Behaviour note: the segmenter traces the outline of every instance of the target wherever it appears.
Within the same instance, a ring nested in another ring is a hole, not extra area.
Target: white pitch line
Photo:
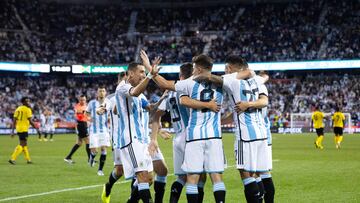
[[[27,195],[13,197],[3,198],[5,199],[0,199],[0,202],[23,199],[33,197],[43,196],[53,194],[65,192],[80,190],[84,190],[94,188],[101,187],[105,184],[96,184],[98,185],[93,185],[80,187],[76,188],[69,188],[58,190],[51,191],[47,192],[40,193]],[[126,183],[131,181],[129,180],[126,180],[115,183],[116,184],[121,184]],[[236,166],[234,165],[231,165],[226,168],[231,168]],[[174,174],[170,174],[167,176],[174,176]]]

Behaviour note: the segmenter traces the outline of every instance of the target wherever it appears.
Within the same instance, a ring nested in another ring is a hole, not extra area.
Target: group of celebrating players
[[[168,171],[162,154],[157,141],[158,134],[166,138],[170,137],[169,133],[161,129],[161,117],[169,110],[175,134],[173,140],[173,154],[174,174],[178,177],[171,187],[170,203],[178,202],[184,185],[188,203],[203,202],[204,193],[203,189],[208,173],[213,185],[213,192],[216,203],[225,203],[226,189],[222,175],[227,164],[223,149],[221,125],[234,122],[236,126],[235,135],[234,150],[236,165],[245,188],[244,192],[247,202],[274,202],[275,188],[271,177],[272,161],[270,124],[267,116],[268,92],[264,84],[268,79],[267,74],[257,75],[249,69],[246,61],[239,56],[234,55],[228,56],[225,62],[225,75],[219,76],[211,74],[213,63],[211,58],[203,54],[194,57],[191,63],[185,63],[180,66],[179,81],[168,81],[159,74],[161,58],[156,58],[151,64],[146,52],[142,50],[140,56],[142,63],[129,63],[127,72],[119,74],[119,80],[115,93],[106,97],[106,88],[100,85],[97,91],[97,98],[86,104],[86,97],[82,95],[75,109],[78,123],[77,128],[79,139],[64,160],[69,163],[73,163],[72,156],[77,149],[85,142],[90,166],[94,166],[98,148],[100,148],[98,175],[104,175],[102,170],[105,163],[107,153],[106,148],[113,145],[114,170],[109,174],[109,180],[104,186],[101,198],[104,203],[110,202],[110,195],[113,185],[121,176],[133,180],[131,193],[128,202],[152,202],[150,186],[153,182],[155,193],[155,202],[163,202]],[[143,93],[146,89],[151,79],[165,92],[157,103],[150,104]],[[220,112],[224,97],[230,101],[233,112],[229,115],[222,117]],[[152,174],[153,170],[157,176],[153,179]],[[87,128],[88,117],[91,119]]]
[[[202,202],[204,194],[203,189],[208,173],[212,182],[214,197],[217,203],[225,202],[226,190],[222,175],[226,166],[221,133],[221,124],[228,122],[236,122],[235,143],[234,147],[237,168],[245,187],[245,195],[247,202],[273,202],[275,190],[270,171],[272,167],[271,150],[271,138],[266,109],[268,102],[268,93],[264,84],[268,79],[267,75],[258,76],[249,69],[245,60],[238,56],[229,56],[226,60],[225,75],[219,76],[211,74],[212,64],[212,59],[203,54],[194,57],[192,63],[186,63],[180,66],[179,81],[168,81],[158,74],[161,59],[157,58],[151,63],[145,51],[141,51],[140,55],[142,63],[129,63],[126,75],[121,73],[115,93],[107,96],[105,87],[99,86],[96,99],[89,102],[85,111],[91,119],[89,130],[90,134],[89,147],[89,163],[92,167],[97,153],[97,148],[101,148],[98,175],[103,175],[102,168],[106,159],[106,149],[112,140],[114,163],[115,167],[103,189],[102,202],[110,202],[110,195],[113,184],[122,176],[133,180],[131,195],[127,202],[152,202],[150,186],[154,181],[155,202],[163,202],[167,175],[168,171],[162,154],[157,141],[158,133],[163,137],[169,138],[169,133],[161,129],[161,117],[166,111],[170,112],[172,125],[175,132],[173,143],[173,151],[174,173],[178,177],[171,187],[170,202],[178,202],[182,189],[186,184],[186,194],[188,202]],[[150,104],[143,93],[146,89],[151,79],[162,89],[166,90],[158,103]],[[234,110],[232,114],[222,118],[220,112],[225,93],[230,101]],[[71,163],[72,150],[64,161]],[[107,120],[109,116],[111,121],[109,128]],[[156,175],[153,182],[152,172],[154,171]],[[85,112],[80,107],[78,113]],[[79,148],[78,143],[74,147]]]

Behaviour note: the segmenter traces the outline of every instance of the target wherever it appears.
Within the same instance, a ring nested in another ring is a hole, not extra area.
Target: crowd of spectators
[[[7,34],[6,38],[0,39],[7,42],[1,44],[0,61],[26,61],[46,63],[69,64],[120,64],[132,61],[138,48],[144,48],[163,56],[163,62],[172,63],[187,61],[196,54],[204,52],[209,54],[216,62],[222,62],[227,54],[240,54],[250,62],[334,59],[351,59],[360,57],[359,42],[360,23],[359,10],[359,4],[357,0],[344,1],[305,1],[286,3],[277,3],[237,4],[226,6],[185,8],[153,8],[149,9],[125,8],[120,5],[78,5],[20,0],[7,0],[1,1],[0,10],[0,28],[9,33],[6,29],[23,30],[27,28],[29,32],[22,32],[18,34]],[[24,39],[23,43],[19,43],[21,34]],[[23,51],[27,43],[29,50]]]
[[[266,84],[269,91],[269,115],[273,125],[278,126],[288,125],[290,121],[290,113],[311,113],[317,105],[324,112],[333,112],[336,106],[340,106],[343,112],[351,113],[356,118],[360,118],[360,103],[358,99],[360,91],[359,75],[353,74],[343,74],[325,73],[317,74],[309,73],[292,76],[288,74],[280,73],[272,73],[270,81]],[[40,114],[45,107],[50,108],[61,121],[74,121],[74,115],[73,106],[76,102],[79,95],[83,94],[87,95],[88,100],[95,98],[98,84],[105,84],[109,94],[114,92],[116,87],[116,76],[112,75],[80,76],[56,76],[46,75],[35,77],[13,76],[0,77],[0,100],[2,101],[0,105],[0,127],[5,127],[10,125],[12,115],[22,96],[28,96],[32,99],[34,114],[36,116]],[[150,102],[157,102],[162,93],[152,82],[145,93]],[[222,112],[226,114],[231,111],[228,103],[224,103]]]

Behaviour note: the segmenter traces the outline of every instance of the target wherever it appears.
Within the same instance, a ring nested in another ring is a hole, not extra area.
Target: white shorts
[[[120,152],[121,159],[123,166],[125,179],[130,179],[134,177],[135,177],[136,173],[141,171],[145,171],[152,172],[153,170],[153,166],[151,157],[148,150],[148,144],[144,144],[139,142],[137,139],[133,139],[131,144],[130,144],[126,147],[121,149]]]
[[[55,130],[54,126],[45,126],[44,131],[46,133],[54,133],[55,131]]]
[[[205,173],[203,172],[210,173],[222,173],[224,170],[225,160],[223,150],[222,139],[209,139],[207,140],[201,140],[189,142],[186,143],[185,148],[184,163],[183,161],[182,169],[187,173]]]
[[[121,165],[122,165],[121,156],[121,150],[117,148],[115,148],[114,147],[113,152],[114,166]]]
[[[174,174],[177,175],[186,175],[186,172],[181,168],[184,161],[185,148],[186,142],[186,131],[183,132],[178,134],[177,134],[175,138],[173,140],[173,156]]]
[[[271,171],[273,166],[272,161],[272,145],[268,145],[268,154],[267,159],[269,171]]]
[[[110,143],[110,137],[108,133],[98,133],[94,134],[90,134],[89,145],[90,143],[90,148],[96,148],[104,146],[108,147],[111,146]]]
[[[164,157],[160,149],[159,147],[157,152],[154,156],[150,157],[152,158],[152,161],[164,160]]]
[[[234,147],[235,149],[235,155],[236,165],[237,169],[242,169],[249,172],[265,172],[269,171],[268,160],[268,147],[267,140],[260,140],[249,142],[245,142],[238,139],[235,139]]]

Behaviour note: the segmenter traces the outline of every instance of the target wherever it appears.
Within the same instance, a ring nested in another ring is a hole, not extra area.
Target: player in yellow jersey
[[[12,137],[14,137],[14,129],[16,126],[16,131],[19,137],[20,144],[16,147],[9,161],[9,163],[15,165],[15,161],[18,155],[24,152],[25,159],[26,159],[28,164],[32,164],[30,157],[28,149],[27,142],[28,132],[30,125],[34,127],[37,131],[39,135],[40,133],[39,131],[33,122],[32,119],[32,111],[30,107],[30,99],[27,97],[23,97],[21,100],[22,105],[20,106],[15,110],[13,124],[13,130],[11,136]]]
[[[337,150],[338,149],[340,148],[340,145],[343,139],[343,132],[345,117],[343,113],[341,112],[339,107],[336,107],[336,110],[332,117],[334,132],[335,136],[334,138]]]
[[[324,124],[323,120],[325,116],[323,112],[320,111],[318,107],[315,107],[315,110],[312,115],[312,125],[316,130],[317,136],[318,136],[315,142],[315,146],[318,148],[323,149],[322,143],[324,136]]]

